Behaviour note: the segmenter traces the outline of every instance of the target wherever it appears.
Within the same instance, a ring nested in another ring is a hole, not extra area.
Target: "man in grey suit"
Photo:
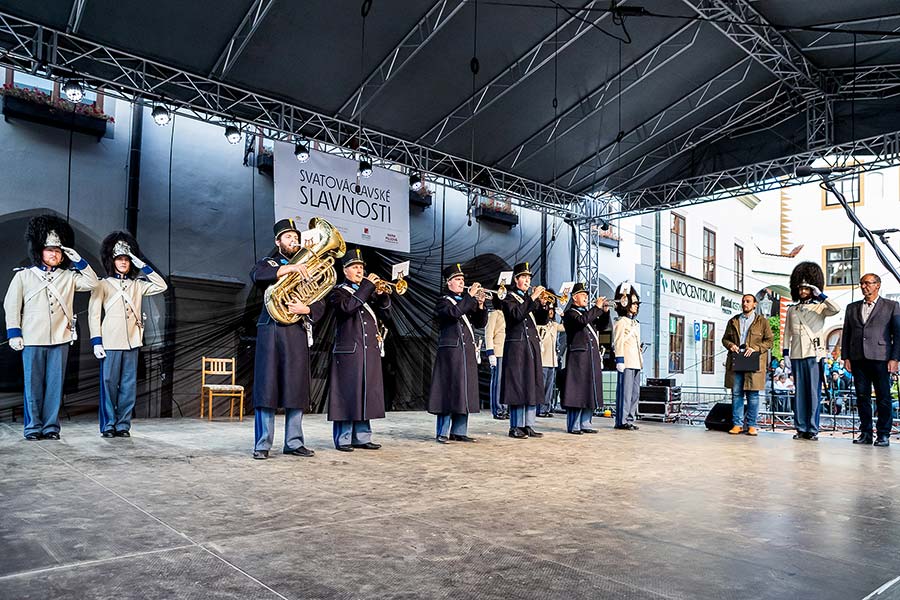
[[[875,446],[888,447],[892,421],[891,407],[890,374],[897,372],[900,359],[900,306],[897,302],[879,297],[881,278],[877,275],[869,273],[862,276],[860,284],[864,298],[849,305],[846,310],[843,328],[841,351],[845,369],[852,372],[855,385],[860,422],[860,436],[854,440],[855,444],[873,444],[871,396],[873,385],[875,389],[877,417]]]

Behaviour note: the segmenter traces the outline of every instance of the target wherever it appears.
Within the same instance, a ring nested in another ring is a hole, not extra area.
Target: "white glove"
[[[808,286],[811,292],[812,297],[815,298],[819,297],[822,293],[822,291],[817,287],[813,285]]]
[[[791,360],[788,356],[784,356],[783,358],[785,365],[785,366],[789,371],[791,368]]]
[[[73,249],[68,247],[62,246],[61,249],[64,253],[73,263],[77,263],[81,261],[81,256]]]
[[[488,358],[489,363],[491,368],[495,368],[497,365],[497,357],[494,355],[490,355]]]
[[[624,372],[625,368],[623,361],[622,363],[616,363],[616,368],[619,373]]]
[[[132,263],[136,268],[141,269],[145,266],[145,263],[139,258],[132,253],[128,253]]]
[[[24,341],[22,337],[14,337],[9,340],[9,345],[12,350],[17,351],[22,351],[24,348]]]
[[[93,350],[94,354],[97,359],[102,359],[106,358],[106,354],[104,349],[102,345],[98,344],[93,346]]]

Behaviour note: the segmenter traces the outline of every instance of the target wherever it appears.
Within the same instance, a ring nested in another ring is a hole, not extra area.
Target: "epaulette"
[[[13,272],[24,271],[22,270],[26,270],[30,267],[15,267],[14,269],[13,267]]]

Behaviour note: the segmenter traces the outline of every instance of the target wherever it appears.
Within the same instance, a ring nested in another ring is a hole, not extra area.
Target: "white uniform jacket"
[[[167,288],[166,280],[146,265],[141,271],[147,276],[148,280],[112,277],[102,279],[92,293],[89,305],[89,322],[92,345],[102,344],[105,350],[129,350],[142,346],[143,334],[142,297],[163,293]]]
[[[841,311],[839,305],[825,296],[818,301],[790,305],[787,310],[782,345],[783,350],[788,351],[790,359],[799,359],[817,357],[815,340],[818,340],[818,347],[824,351],[826,341],[823,337],[823,329],[826,318],[837,314]]]
[[[613,331],[614,350],[617,363],[624,359],[624,368],[642,370],[642,356],[641,347],[640,324],[637,320],[627,317],[620,317],[615,320]]]
[[[484,346],[487,356],[495,355],[498,358],[502,358],[506,334],[506,326],[505,319],[501,310],[495,309],[488,314],[488,320],[485,327]]]

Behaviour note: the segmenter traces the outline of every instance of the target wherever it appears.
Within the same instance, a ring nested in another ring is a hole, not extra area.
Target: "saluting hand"
[[[66,256],[74,263],[77,263],[81,261],[81,256],[73,249],[65,246],[61,246],[61,249]]]
[[[129,257],[130,257],[132,263],[136,268],[141,269],[145,266],[145,263],[133,253],[129,253]]]

